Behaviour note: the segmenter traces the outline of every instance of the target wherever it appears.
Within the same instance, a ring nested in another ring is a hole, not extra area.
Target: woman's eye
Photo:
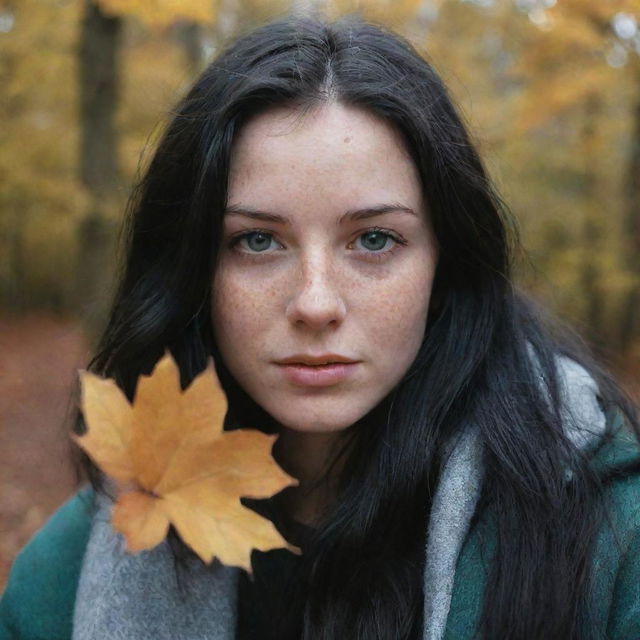
[[[349,248],[358,250],[367,254],[376,254],[385,255],[391,252],[399,245],[406,244],[401,237],[397,237],[391,232],[381,229],[372,229],[362,233],[350,244]],[[246,254],[252,254],[269,253],[284,248],[274,237],[272,233],[267,231],[255,230],[241,233],[233,237],[229,245]]]
[[[397,242],[393,236],[386,232],[380,231],[369,231],[362,234],[357,238],[356,243],[359,243],[361,247],[368,251],[379,252],[391,248],[391,246]]]
[[[244,234],[237,238],[235,244],[239,244],[244,250],[257,253],[279,248],[280,246],[274,239],[272,235],[268,233],[259,231],[252,231]]]

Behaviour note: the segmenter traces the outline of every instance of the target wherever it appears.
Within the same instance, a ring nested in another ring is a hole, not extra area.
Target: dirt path
[[[34,532],[59,505],[76,490],[76,476],[70,462],[68,438],[68,412],[72,406],[72,391],[76,370],[86,365],[87,357],[81,330],[78,322],[42,315],[14,317],[0,314],[0,592],[4,584],[13,558]]]

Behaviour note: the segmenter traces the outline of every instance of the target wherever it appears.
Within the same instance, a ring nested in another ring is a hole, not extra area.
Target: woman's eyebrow
[[[242,215],[251,218],[264,221],[285,224],[285,225],[290,223],[289,219],[283,216],[259,210],[249,208],[237,205],[231,205],[226,208],[224,215]]]
[[[394,203],[390,204],[381,204],[369,207],[347,211],[339,220],[340,225],[346,220],[356,220],[368,218],[388,213],[407,213],[413,215],[417,215],[415,211],[409,207],[398,203]]]
[[[346,211],[340,218],[338,222],[341,224],[347,220],[355,220],[364,219],[388,213],[406,213],[412,215],[417,215],[415,211],[411,208],[401,204],[393,203],[395,204],[383,204],[357,209]],[[229,205],[225,211],[225,215],[243,215],[247,217],[259,220],[287,225],[291,223],[287,217],[265,211],[249,208],[238,205]]]

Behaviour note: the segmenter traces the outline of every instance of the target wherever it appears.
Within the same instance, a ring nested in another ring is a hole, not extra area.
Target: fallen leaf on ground
[[[206,563],[217,557],[223,564],[237,566],[251,571],[250,555],[252,549],[267,550],[284,547],[295,553],[301,552],[279,534],[272,522],[241,504],[239,498],[268,498],[288,486],[297,485],[298,481],[284,472],[270,454],[276,437],[253,429],[222,431],[227,402],[211,362],[183,393],[180,387],[179,370],[168,353],[156,365],[151,375],[140,377],[132,405],[114,381],[81,371],[82,409],[88,429],[85,435],[73,437],[102,471],[115,480],[119,486],[129,488],[119,495],[113,509],[112,522],[114,529],[123,534],[129,551],[136,552],[152,548],[164,540],[170,525],[174,526],[181,538]]]

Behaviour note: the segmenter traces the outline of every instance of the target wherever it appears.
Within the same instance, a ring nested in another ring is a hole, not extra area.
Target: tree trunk
[[[197,22],[191,21],[186,21],[177,25],[176,33],[177,39],[184,51],[190,76],[193,77],[197,76],[203,68],[206,61],[204,41],[205,37],[203,26]]]
[[[293,0],[291,7],[291,12],[296,14],[309,15],[318,15],[323,9],[325,4],[324,0]]]
[[[210,29],[199,23],[191,21],[182,23],[177,30],[177,37],[185,53],[188,67],[191,76],[196,77],[204,68],[209,61],[210,54],[225,46],[236,35],[239,18],[239,11],[238,0],[214,0],[216,5],[216,22]]]
[[[121,18],[106,16],[96,4],[90,0],[85,0],[85,14],[82,24],[80,47],[80,72],[81,126],[82,130],[80,168],[82,182],[92,194],[109,197],[118,185],[119,177],[117,154],[117,137],[114,123],[118,97],[118,56],[122,26]]]
[[[602,249],[601,241],[603,233],[601,221],[600,193],[598,182],[599,173],[597,164],[598,152],[598,132],[596,124],[601,117],[602,104],[598,96],[592,95],[585,104],[585,121],[582,131],[582,148],[584,152],[584,188],[587,203],[584,213],[581,239],[582,249],[582,263],[580,269],[580,280],[585,301],[585,322],[590,343],[597,347],[608,347],[604,326],[603,317],[604,296],[600,284],[600,270],[596,260]]]
[[[624,304],[621,321],[620,341],[621,353],[629,352],[635,343],[640,340],[640,99],[634,108],[633,119],[634,123],[626,183],[626,212],[624,226],[626,257],[626,267],[633,279],[632,284]],[[636,68],[640,70],[640,65]]]
[[[118,139],[115,123],[115,117],[118,100],[119,51],[122,28],[122,18],[106,16],[92,0],[85,0],[85,14],[82,22],[79,50],[80,117],[81,129],[80,156],[79,170],[80,178],[89,195],[89,208],[78,230],[77,299],[90,338],[95,339],[104,321],[109,300],[107,294],[114,270],[115,222],[112,209],[118,198],[120,179],[118,164]]]
[[[218,11],[215,29],[215,38],[217,46],[226,46],[229,42],[231,38],[235,36],[238,26],[238,20],[240,8],[238,0],[221,0],[218,5]]]

